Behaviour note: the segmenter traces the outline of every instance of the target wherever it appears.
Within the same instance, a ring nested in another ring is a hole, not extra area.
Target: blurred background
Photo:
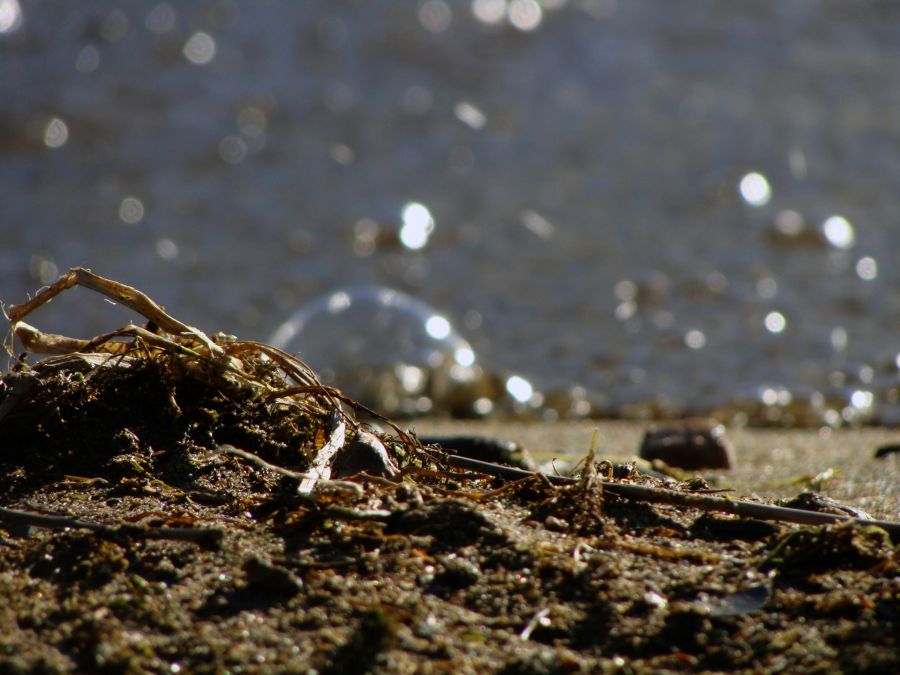
[[[0,0],[0,301],[18,304],[72,266],[84,266],[145,291],[178,318],[206,330],[265,340],[305,306],[283,343],[318,367],[347,342],[359,358],[380,361],[387,347],[365,348],[366,336],[394,322],[419,323],[385,366],[412,395],[401,410],[431,414],[662,417],[711,412],[738,423],[787,425],[900,424],[900,3],[877,2],[849,7],[842,1],[765,0],[749,3],[588,0],[313,0],[282,3]],[[59,298],[29,320],[43,329],[84,338],[122,325],[127,318],[84,289]],[[397,306],[345,313],[358,296],[371,303],[375,286],[405,292]],[[450,395],[447,386],[421,383],[447,377],[464,385]],[[393,367],[418,358],[418,373]],[[328,378],[343,377],[339,358]],[[427,369],[454,366],[439,378]],[[399,406],[396,390],[382,406]]]

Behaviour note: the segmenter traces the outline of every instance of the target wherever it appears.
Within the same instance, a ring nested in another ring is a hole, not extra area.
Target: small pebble
[[[689,470],[700,469],[731,469],[734,465],[734,453],[732,445],[725,435],[725,426],[715,420],[698,419],[690,419],[647,431],[640,447],[639,456],[649,461],[659,460],[670,466]]]

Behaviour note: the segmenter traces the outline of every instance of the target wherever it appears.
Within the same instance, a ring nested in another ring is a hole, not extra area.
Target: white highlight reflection
[[[20,5],[18,0],[0,0],[0,34],[11,33],[17,30],[23,24],[23,17]]]
[[[845,249],[852,247],[855,240],[855,235],[853,227],[845,217],[837,215],[833,215],[824,222],[822,228],[825,236],[829,243],[838,248]]]
[[[529,401],[534,393],[533,386],[525,379],[519,376],[511,376],[506,383],[506,390],[517,402],[525,403]]]
[[[401,243],[406,247],[413,250],[418,250],[424,247],[434,229],[434,222],[430,211],[422,203],[412,202],[404,205],[401,218],[403,222],[399,235]]]
[[[183,54],[187,60],[196,65],[206,65],[214,59],[216,52],[216,44],[212,36],[204,32],[196,32],[186,42],[183,49]]]
[[[739,187],[740,194],[749,205],[756,207],[760,207],[765,205],[771,200],[771,189],[768,181],[764,175],[754,172],[744,175],[740,182]]]
[[[764,322],[765,327],[770,333],[777,334],[782,332],[785,330],[787,322],[785,317],[781,312],[773,311],[766,315]]]

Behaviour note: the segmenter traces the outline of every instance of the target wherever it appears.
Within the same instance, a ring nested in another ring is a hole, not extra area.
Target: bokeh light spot
[[[427,0],[420,5],[418,12],[418,17],[421,24],[426,30],[435,33],[443,32],[449,28],[452,21],[452,12],[448,4],[442,0]]]
[[[237,136],[226,136],[219,144],[218,150],[220,158],[225,162],[229,164],[239,164],[246,158],[247,152],[247,147],[245,141],[241,138]]]
[[[765,276],[757,281],[756,290],[760,298],[765,299],[770,299],[774,298],[778,290],[777,280],[770,276]]]
[[[20,4],[17,0],[0,0],[0,34],[12,33],[18,29],[23,23],[23,17]]]
[[[845,328],[841,326],[834,327],[830,334],[830,340],[833,351],[842,351],[846,349],[848,342],[848,334]]]
[[[64,121],[57,117],[55,117],[50,120],[45,130],[44,137],[44,143],[48,148],[55,149],[62,147],[67,142],[69,135],[68,127]]]
[[[214,59],[216,52],[216,43],[212,36],[202,31],[198,31],[191,36],[186,42],[183,49],[183,54],[188,61],[196,65],[204,65],[209,63]]]
[[[520,376],[515,375],[508,378],[506,382],[506,390],[515,400],[521,403],[529,402],[534,392],[533,387],[529,381]]]
[[[177,258],[179,252],[177,244],[171,238],[162,238],[156,242],[156,252],[163,260],[171,262]]]
[[[161,2],[153,7],[147,15],[145,21],[145,25],[148,30],[159,35],[164,34],[170,31],[174,28],[176,19],[176,14],[174,9],[170,3],[166,2]]]
[[[482,111],[469,102],[463,101],[456,104],[454,111],[455,116],[462,122],[471,128],[477,130],[483,129],[487,121],[486,117]]]
[[[739,190],[742,197],[750,206],[759,207],[766,205],[771,200],[771,189],[768,181],[765,176],[757,172],[752,172],[743,176],[739,184]]]
[[[764,323],[766,330],[773,334],[777,334],[781,333],[785,330],[787,323],[785,316],[780,312],[776,311],[772,311],[765,316]]]
[[[100,66],[100,52],[94,45],[88,44],[83,47],[76,58],[75,67],[77,72],[81,74],[88,74],[95,71]]]
[[[852,247],[855,241],[855,235],[853,227],[845,217],[837,215],[833,215],[827,219],[823,224],[822,229],[824,235],[830,244],[838,248],[845,249]]]
[[[524,32],[529,32],[538,28],[543,18],[543,12],[540,4],[534,0],[510,0],[508,7],[508,18],[511,25],[517,29]]]
[[[506,0],[473,0],[471,7],[472,14],[476,19],[482,23],[490,25],[499,23],[505,18],[507,9],[507,4]]]
[[[119,208],[119,218],[127,224],[138,224],[144,217],[145,213],[145,209],[141,200],[134,196],[130,196],[124,198],[121,202]]]
[[[402,244],[409,249],[416,250],[423,249],[434,229],[434,221],[428,208],[421,203],[411,202],[404,206],[401,213],[402,224],[399,236]]]
[[[874,258],[866,256],[858,260],[856,264],[856,272],[860,279],[867,281],[871,281],[877,278],[878,274],[878,269],[877,262]]]
[[[703,348],[706,344],[706,336],[702,331],[695,329],[687,332],[685,336],[685,344],[691,349],[698,350]]]
[[[437,340],[441,340],[446,338],[450,335],[451,329],[449,321],[445,318],[439,315],[435,315],[426,320],[425,324],[425,328],[428,335]]]

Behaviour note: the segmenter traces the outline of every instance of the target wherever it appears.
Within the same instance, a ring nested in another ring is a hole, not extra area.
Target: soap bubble
[[[458,407],[479,398],[478,387],[483,374],[470,344],[458,334],[448,319],[423,302],[397,290],[369,285],[335,291],[310,302],[277,328],[270,341],[274,345],[297,355],[319,374],[324,383],[336,386],[349,396],[384,414],[393,415],[413,415],[438,411],[459,412]]]

